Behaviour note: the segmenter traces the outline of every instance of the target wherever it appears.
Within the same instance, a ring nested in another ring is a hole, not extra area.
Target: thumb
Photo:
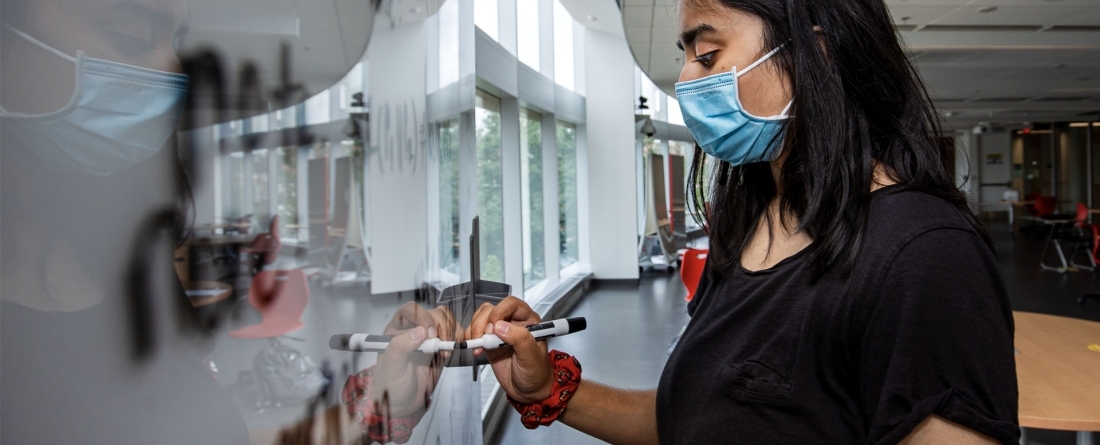
[[[510,345],[515,353],[514,359],[520,368],[531,371],[535,371],[548,366],[547,350],[537,342],[529,331],[520,326],[504,321],[498,321],[494,326],[494,334],[504,342]]]
[[[422,345],[429,335],[428,329],[422,326],[419,326],[415,328],[395,336],[390,341],[385,350],[385,355],[403,357],[413,352]]]

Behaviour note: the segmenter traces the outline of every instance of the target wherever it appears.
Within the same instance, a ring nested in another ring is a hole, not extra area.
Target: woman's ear
[[[826,46],[824,38],[824,32],[822,27],[818,25],[814,25],[813,30],[815,35],[821,48],[822,52],[825,56],[827,63],[831,64],[831,57]]]

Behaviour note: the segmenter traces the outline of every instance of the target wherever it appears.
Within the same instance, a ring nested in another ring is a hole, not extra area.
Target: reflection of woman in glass
[[[250,433],[236,404],[227,396],[202,359],[212,349],[209,341],[178,334],[178,322],[171,284],[170,243],[137,238],[153,211],[179,206],[178,161],[174,134],[189,80],[179,72],[175,47],[185,29],[186,8],[180,0],[3,0],[0,46],[0,186],[2,190],[0,236],[0,323],[2,346],[0,443],[222,444],[248,442]],[[438,377],[438,367],[404,361],[406,355],[394,351],[373,370],[378,397],[389,391],[389,415],[406,416],[422,409]],[[140,321],[153,327],[159,342],[149,355],[135,356],[129,268],[135,247],[157,252],[147,258],[165,258],[148,266],[151,291],[152,320]],[[452,335],[431,323],[447,318],[444,310],[423,311],[415,305],[403,309],[386,330],[414,349],[427,335]],[[346,423],[357,432],[361,425],[348,418]],[[258,441],[264,432],[251,432]]]
[[[808,1],[760,0],[681,0],[678,19],[685,63],[675,90],[686,121],[698,145],[693,181],[708,190],[696,203],[706,207],[711,246],[706,274],[689,309],[692,319],[666,365],[657,390],[631,392],[580,379],[578,362],[565,354],[548,352],[519,326],[538,321],[537,313],[513,298],[475,314],[468,337],[492,330],[514,348],[488,351],[497,377],[530,428],[560,420],[582,431],[615,443],[1010,443],[1018,441],[1011,310],[985,234],[974,219],[943,160],[938,117],[917,74],[901,47],[886,5],[880,0]],[[702,151],[710,155],[710,169],[702,169]]]
[[[2,15],[0,109],[0,167],[2,228],[0,232],[3,361],[0,387],[3,414],[2,443],[241,443],[248,438],[243,418],[201,360],[210,346],[176,337],[160,345],[149,357],[132,356],[130,299],[125,275],[137,232],[152,210],[176,206],[176,152],[171,141],[188,82],[180,73],[173,45],[182,32],[183,4],[174,0],[111,1],[5,0]],[[147,320],[163,334],[176,327],[175,319]],[[170,255],[170,242],[148,247]],[[170,262],[159,263],[170,277]],[[169,306],[162,296],[158,307]],[[162,286],[162,295],[173,295]]]

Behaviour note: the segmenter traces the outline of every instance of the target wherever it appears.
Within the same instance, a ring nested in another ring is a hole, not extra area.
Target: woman
[[[656,390],[634,391],[612,388],[580,378],[578,364],[561,353],[546,355],[546,347],[517,326],[540,321],[530,308],[515,298],[478,310],[467,336],[493,332],[514,348],[487,351],[499,381],[529,428],[559,420],[579,430],[613,443],[1010,443],[1018,441],[1011,313],[989,242],[943,163],[938,118],[918,75],[903,52],[885,4],[881,0],[809,1],[759,0],[682,0],[679,4],[680,43],[686,60],[676,90],[684,117],[698,144],[691,182],[697,208],[707,207],[711,249],[706,273],[689,308],[692,319],[668,361]]]

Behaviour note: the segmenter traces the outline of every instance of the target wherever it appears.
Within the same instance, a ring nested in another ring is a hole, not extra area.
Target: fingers
[[[402,331],[416,327],[432,327],[436,325],[435,321],[429,312],[414,302],[408,302],[400,308],[394,315],[384,332],[385,334],[390,335],[396,334]]]
[[[489,315],[494,307],[489,303],[482,303],[477,309],[471,319],[470,325],[466,328],[466,338],[469,339],[481,337],[482,335],[486,333],[485,328]]]
[[[440,340],[447,341],[455,340],[456,336],[460,331],[456,328],[456,323],[454,315],[446,306],[439,306],[426,312],[433,318],[433,324],[438,332]]]
[[[491,351],[489,355],[491,361],[496,361],[503,357],[511,355],[511,376],[510,380],[519,400],[533,401],[542,400],[549,397],[553,379],[545,342],[537,342],[532,335],[524,326],[504,321],[497,321],[491,328],[494,334],[504,342],[511,346],[512,352],[499,350]]]
[[[494,306],[488,303],[483,303],[474,314],[467,333],[467,338],[474,338],[479,337],[485,333],[484,326],[488,323],[504,320],[526,326],[540,321],[539,317],[535,311],[522,300],[513,296],[509,296]]]
[[[491,310],[487,321],[493,323],[503,320],[518,324],[525,326],[538,323],[541,320],[537,313],[525,302],[513,296],[508,296]]]
[[[393,337],[387,346],[384,353],[380,356],[377,364],[378,372],[383,375],[394,376],[402,375],[408,363],[410,354],[416,354],[416,351],[430,335],[435,328],[416,327]]]
[[[524,326],[504,321],[498,321],[490,327],[494,334],[504,342],[510,345],[514,352],[514,358],[522,369],[536,369],[547,361],[547,350],[544,344],[540,344]]]

